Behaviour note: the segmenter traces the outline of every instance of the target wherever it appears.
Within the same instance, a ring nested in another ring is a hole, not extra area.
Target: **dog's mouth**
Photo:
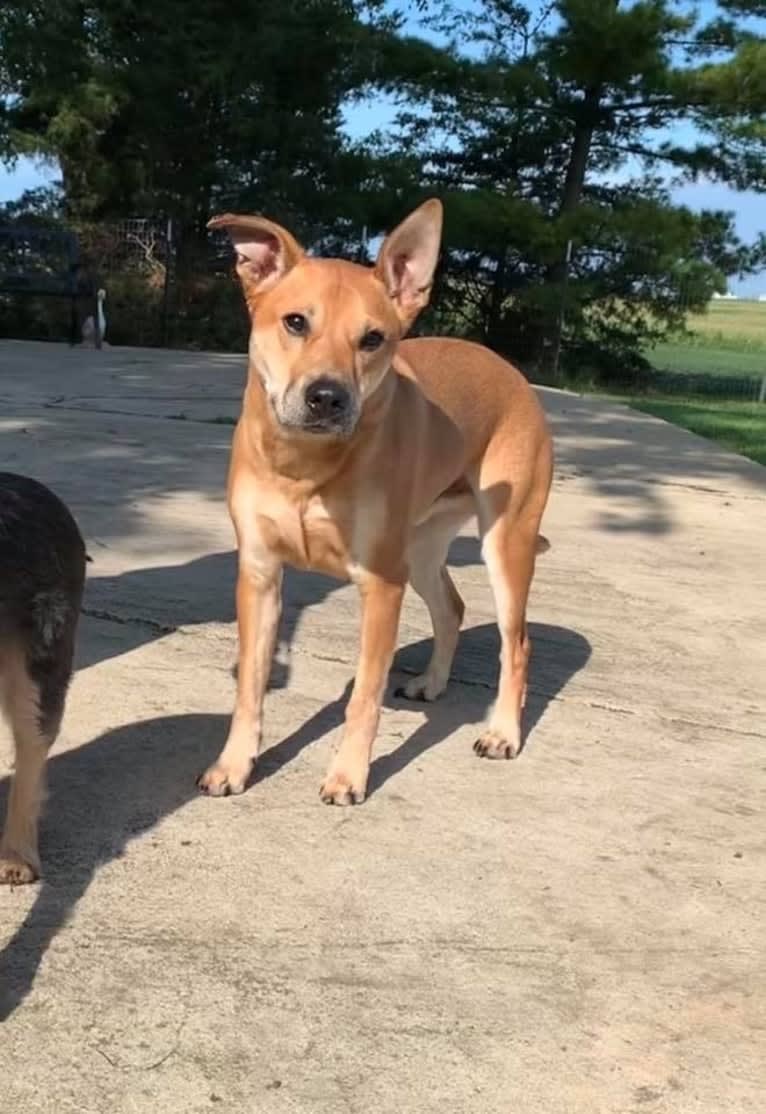
[[[306,421],[300,427],[303,432],[318,435],[343,435],[352,432],[347,423]]]
[[[316,419],[308,418],[296,420],[291,417],[282,417],[275,407],[275,415],[280,426],[283,430],[296,434],[306,434],[312,436],[340,439],[349,437],[353,433],[356,426],[356,418],[347,417],[341,420]]]

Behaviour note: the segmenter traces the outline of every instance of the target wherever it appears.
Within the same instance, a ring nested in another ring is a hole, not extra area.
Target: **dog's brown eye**
[[[287,331],[294,336],[305,336],[309,330],[309,324],[307,319],[303,314],[296,313],[286,315],[283,319],[283,323]]]
[[[363,335],[360,342],[360,348],[364,351],[375,351],[382,345],[385,339],[382,333],[377,330],[370,330]]]

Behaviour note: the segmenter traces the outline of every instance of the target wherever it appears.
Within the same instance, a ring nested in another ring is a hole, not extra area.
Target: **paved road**
[[[369,800],[358,810],[326,809],[316,795],[356,660],[356,608],[353,590],[318,577],[290,577],[281,648],[267,707],[269,748],[252,789],[236,799],[200,799],[193,780],[221,745],[233,697],[233,553],[223,494],[229,440],[243,380],[243,358],[119,349],[76,353],[55,346],[5,343],[0,345],[0,467],[35,474],[70,501],[93,553],[78,667],[63,733],[49,764],[50,797],[43,832],[44,884],[0,894],[0,1110],[9,1114],[289,1114],[745,1114],[763,1110],[766,1076],[764,785],[766,781],[766,470],[624,407],[546,391],[558,449],[555,489],[544,529],[554,547],[539,563],[531,610],[534,645],[527,748],[516,763],[479,762],[469,746],[493,692],[497,646],[490,596],[474,537],[459,537],[453,550],[455,575],[469,609],[450,694],[426,715],[391,699],[385,708]],[[407,598],[398,670],[414,670],[428,652],[428,623],[419,601]],[[2,744],[0,774],[10,767],[10,750]]]

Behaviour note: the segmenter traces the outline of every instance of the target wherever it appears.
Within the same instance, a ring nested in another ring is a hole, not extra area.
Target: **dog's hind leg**
[[[537,474],[526,493],[505,491],[502,483],[486,486],[478,495],[482,549],[494,597],[501,640],[500,670],[497,697],[487,725],[473,748],[479,756],[491,758],[515,758],[522,746],[521,721],[526,695],[527,675],[531,648],[526,621],[527,600],[534,573],[536,556],[548,544],[539,538],[539,528],[546,501],[550,479],[549,449],[547,455],[540,460]]]
[[[446,501],[442,510],[437,503],[432,516],[416,528],[408,552],[410,584],[427,605],[433,626],[434,640],[432,655],[425,672],[411,679],[395,693],[412,700],[434,701],[446,689],[458,641],[460,628],[464,614],[464,604],[446,567],[446,559],[450,544],[461,527],[476,511],[472,496]]]
[[[530,539],[522,531],[509,529],[506,523],[500,521],[484,538],[483,551],[495,600],[501,640],[501,665],[497,696],[488,724],[474,746],[476,753],[483,757],[498,758],[514,758],[521,748],[521,715],[525,697],[530,645],[526,623],[526,605],[534,568],[536,530]]]
[[[41,677],[39,683],[32,678],[23,657],[19,655],[12,660],[4,671],[3,710],[12,730],[15,744],[15,768],[10,789],[6,820],[0,843],[0,884],[19,884],[33,881],[39,876],[38,823],[44,788],[44,771],[48,751],[57,736],[64,708],[68,671],[63,677],[58,669],[54,675]]]

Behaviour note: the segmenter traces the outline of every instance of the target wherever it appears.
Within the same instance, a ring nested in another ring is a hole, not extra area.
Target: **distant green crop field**
[[[766,351],[766,302],[718,299],[710,302],[707,312],[700,314],[690,314],[688,320],[688,328],[702,339],[708,339],[717,344],[733,344],[737,346],[746,346],[751,345]]]
[[[762,378],[766,373],[766,302],[729,300],[716,300],[711,302],[707,313],[689,315],[687,323],[689,334],[651,348],[645,354],[657,370],[737,377]]]

